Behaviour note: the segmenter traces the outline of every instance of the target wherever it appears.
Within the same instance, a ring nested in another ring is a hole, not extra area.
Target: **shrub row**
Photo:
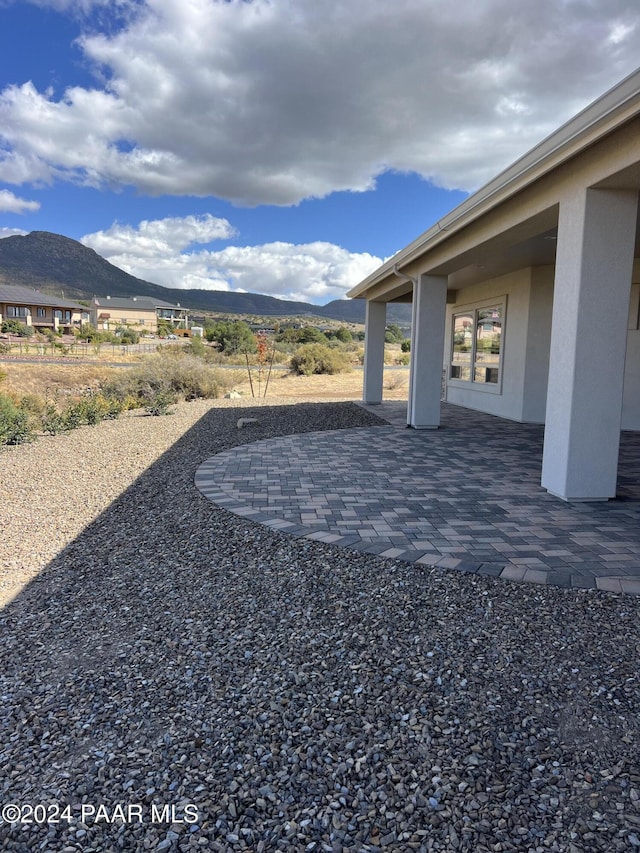
[[[113,379],[102,383],[98,389],[89,389],[64,403],[57,394],[44,399],[34,394],[18,399],[0,392],[0,445],[16,445],[31,441],[40,433],[54,435],[86,425],[94,425],[106,419],[116,419],[123,411],[142,407],[151,416],[170,414],[170,406],[180,399],[215,398],[238,381],[236,372],[213,368],[195,356],[165,352],[148,358],[135,368],[125,369]]]

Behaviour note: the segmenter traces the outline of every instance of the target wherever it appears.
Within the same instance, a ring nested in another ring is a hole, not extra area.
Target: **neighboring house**
[[[72,331],[73,327],[78,327],[84,322],[88,322],[88,309],[74,302],[39,292],[26,287],[0,284],[0,323],[6,320],[15,320],[27,326],[43,331],[49,329],[55,331],[61,330],[67,332]]]
[[[138,297],[126,298],[106,296],[107,297],[94,297],[91,304],[91,322],[98,330],[114,331],[120,327],[130,327],[136,331],[156,334],[158,330],[158,321],[163,320],[172,326],[179,329],[188,329],[188,311],[179,305],[175,305],[150,297]]]
[[[521,422],[546,423],[541,483],[550,493],[566,500],[604,500],[615,497],[620,429],[640,430],[640,274],[638,218],[640,179],[640,71],[632,74],[474,194],[349,292],[350,297],[367,299],[364,400],[374,404],[382,400],[386,305],[390,302],[413,302],[413,312],[408,425],[418,429],[438,428],[443,372],[446,401]]]

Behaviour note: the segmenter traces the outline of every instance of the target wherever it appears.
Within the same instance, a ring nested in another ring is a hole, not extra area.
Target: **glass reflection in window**
[[[470,381],[473,350],[473,338],[474,318],[472,313],[454,315],[452,363],[451,368],[451,378]]]
[[[476,343],[474,369],[474,381],[492,384],[498,384],[500,359],[503,315],[502,306],[493,306],[487,308],[479,309],[476,313]]]

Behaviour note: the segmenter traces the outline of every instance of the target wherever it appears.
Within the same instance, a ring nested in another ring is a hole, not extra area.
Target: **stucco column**
[[[551,493],[566,500],[605,500],[615,496],[620,433],[624,367],[638,197],[636,192],[607,190],[580,189],[560,202],[559,218],[542,477],[542,485]]]
[[[413,292],[409,400],[408,407],[408,426],[417,429],[436,429],[440,423],[441,393],[446,310],[447,276],[435,276],[421,275],[414,284]]]
[[[386,303],[367,300],[366,304],[365,323],[364,383],[363,394],[364,403],[377,404],[382,403],[383,389],[384,353],[386,318]]]

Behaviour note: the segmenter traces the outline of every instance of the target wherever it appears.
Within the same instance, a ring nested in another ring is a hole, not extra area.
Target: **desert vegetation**
[[[30,442],[40,434],[54,434],[116,418],[126,411],[140,410],[150,415],[169,414],[174,403],[199,399],[216,399],[234,387],[253,397],[265,397],[266,393],[305,394],[289,381],[285,392],[282,380],[288,376],[307,380],[346,374],[363,363],[362,331],[341,326],[320,330],[314,326],[301,324],[257,330],[242,320],[226,319],[206,324],[204,338],[192,337],[187,340],[155,343],[153,355],[139,355],[139,347],[124,347],[135,340],[124,337],[125,329],[117,336],[124,358],[135,363],[121,368],[106,365],[100,358],[99,344],[104,343],[103,333],[92,334],[90,329],[80,329],[84,343],[83,359],[69,367],[53,363],[25,364],[9,362],[6,371],[0,371],[0,445]],[[407,341],[398,327],[389,326],[385,363],[396,366],[409,360]],[[45,339],[66,363],[78,354],[73,348],[74,339],[62,341],[51,332]],[[344,396],[357,397],[361,380],[357,378],[332,391]],[[21,344],[21,354],[42,356],[43,341]],[[385,388],[401,391],[404,383],[401,376],[388,378]],[[10,338],[0,342],[4,355],[11,354]],[[15,327],[7,331],[13,337],[20,333]]]
[[[208,364],[201,358],[179,348],[143,358],[134,367],[97,370],[80,365],[73,372],[74,386],[64,385],[59,371],[70,370],[53,365],[20,365],[19,368],[37,368],[37,380],[32,371],[19,370],[27,381],[7,383],[7,371],[0,371],[0,445],[14,445],[32,441],[40,434],[58,434],[85,425],[94,425],[104,420],[117,418],[125,411],[141,409],[150,415],[168,414],[172,404],[181,400],[208,399],[220,396],[240,379],[236,372],[224,370]]]

